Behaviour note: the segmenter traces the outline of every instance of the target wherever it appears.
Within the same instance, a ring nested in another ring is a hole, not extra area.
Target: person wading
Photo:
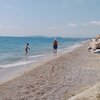
[[[58,46],[58,41],[55,39],[53,42],[53,53],[55,53],[56,55]]]
[[[29,46],[29,43],[27,43],[25,48],[25,52],[27,55],[30,49]]]

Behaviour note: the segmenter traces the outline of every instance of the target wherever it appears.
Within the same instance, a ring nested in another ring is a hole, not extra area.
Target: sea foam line
[[[23,62],[12,63],[12,64],[0,65],[1,68],[5,68],[18,66],[29,64],[34,62],[36,61],[21,61]]]

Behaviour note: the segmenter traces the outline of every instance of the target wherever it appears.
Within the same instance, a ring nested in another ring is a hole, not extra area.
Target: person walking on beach
[[[29,44],[30,43],[27,43],[25,48],[25,52],[27,55],[28,51],[29,49],[30,51]]]
[[[53,53],[57,53],[58,43],[59,42],[55,39],[54,38],[53,45]]]

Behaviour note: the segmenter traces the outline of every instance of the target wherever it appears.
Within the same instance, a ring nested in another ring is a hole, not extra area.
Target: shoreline
[[[100,71],[99,64],[100,66],[99,58],[100,60],[99,54],[95,53],[89,52],[87,50],[88,43],[84,43],[82,46],[77,48],[73,51],[65,54],[55,59],[45,63],[46,64],[40,65],[40,66],[36,68],[31,70],[23,75],[14,79],[4,83],[5,84],[0,85],[0,100],[10,99],[10,100],[14,99],[15,100],[21,100],[19,99],[28,100],[67,100],[72,97],[82,92],[83,91],[88,89],[93,86],[99,82],[100,82]]]
[[[37,55],[30,55],[29,53],[28,55],[25,55],[25,57],[23,59],[21,59],[21,61],[12,62],[12,63],[11,62],[7,64],[0,65],[0,68],[16,67],[16,66],[24,66],[24,65],[27,65],[32,63],[37,63],[37,62],[40,62],[43,58],[45,60],[48,60],[44,58],[47,57],[49,60],[50,58],[54,58],[54,55],[51,49],[49,52],[46,51],[46,52],[43,53],[41,52],[41,53],[37,53]],[[83,41],[79,43],[76,43],[67,47],[63,47],[63,48],[58,48],[58,54],[57,55],[61,55],[70,52],[74,50],[74,48],[76,48],[82,45],[83,43],[87,41]],[[36,59],[34,59],[35,57]],[[38,59],[40,59],[38,60]],[[34,60],[33,59],[34,59]]]
[[[13,79],[22,75],[25,73],[26,73],[31,70],[45,64],[45,63],[49,63],[48,62],[58,58],[66,54],[67,53],[72,52],[77,48],[83,45],[83,41],[81,44],[74,45],[67,48],[65,48],[64,52],[60,51],[58,51],[57,55],[56,55],[52,53],[53,54],[49,54],[45,55],[48,57],[46,58],[44,57],[40,59],[36,62],[32,62],[28,64],[20,65],[18,66],[4,67],[5,68],[1,67],[0,72],[0,84],[2,84],[8,81],[13,80]],[[68,51],[65,51],[66,50]]]
[[[47,38],[49,37],[41,38],[38,42],[36,39],[38,39],[38,37],[36,38],[35,38],[34,37],[30,39],[29,37],[28,40],[29,40],[31,45],[30,44],[31,51],[27,54],[29,55],[25,55],[24,48],[25,43],[23,43],[21,45],[14,43],[14,47],[12,51],[12,48],[10,48],[11,50],[10,52],[9,48],[6,54],[5,48],[3,51],[1,47],[2,52],[0,62],[1,62],[0,67],[0,68],[2,67],[6,68],[7,67],[19,66],[31,63],[31,62],[35,62],[43,56],[50,54],[52,55],[52,42],[54,38],[53,37],[51,38]],[[59,37],[58,39],[60,43],[58,49],[59,52],[66,50],[66,47],[68,50],[68,48],[73,46],[74,45],[82,43],[82,41],[86,41],[86,38],[65,38]],[[8,38],[8,41],[12,43],[13,42],[9,39],[11,38]],[[18,41],[20,42],[20,40],[18,37],[17,40]],[[16,52],[16,48],[19,48],[18,52],[17,50]],[[24,42],[25,40],[23,41],[23,38],[21,38],[22,40],[22,42]],[[7,47],[13,47],[13,45],[9,46]],[[36,40],[36,44],[34,44],[35,40]],[[49,41],[46,39],[50,39]],[[6,43],[3,45],[7,45]],[[39,45],[39,47],[36,46]],[[26,39],[27,42],[27,37]],[[11,39],[13,39],[12,37]],[[42,40],[43,38],[43,42]]]

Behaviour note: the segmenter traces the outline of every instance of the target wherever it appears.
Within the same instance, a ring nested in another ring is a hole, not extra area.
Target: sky
[[[100,0],[0,0],[0,36],[32,36],[36,35],[47,36],[53,36],[72,37],[92,37],[97,35],[100,34]]]

